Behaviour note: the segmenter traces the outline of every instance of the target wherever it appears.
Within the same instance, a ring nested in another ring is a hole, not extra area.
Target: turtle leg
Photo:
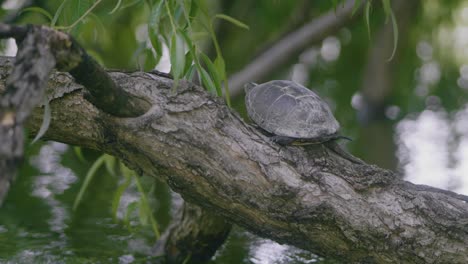
[[[295,141],[295,139],[290,137],[283,136],[279,136],[278,135],[270,137],[271,140],[276,143],[284,146],[285,145],[289,145]]]
[[[258,130],[263,134],[269,137],[272,137],[273,135],[273,134],[263,129],[259,126],[256,124],[251,124],[251,126],[252,126]]]

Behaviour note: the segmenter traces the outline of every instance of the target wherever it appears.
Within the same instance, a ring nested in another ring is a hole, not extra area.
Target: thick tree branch
[[[4,24],[0,24],[0,38],[5,38],[12,37],[20,41],[27,35],[36,35],[42,37],[50,48],[50,52],[54,57],[57,63],[56,67],[60,70],[69,72],[75,78],[77,82],[85,86],[88,92],[87,99],[97,107],[106,112],[115,116],[122,117],[129,117],[138,116],[144,113],[150,108],[150,104],[146,101],[128,94],[115,83],[101,66],[83,50],[73,38],[65,33],[41,26],[20,26]],[[38,48],[29,43],[27,48],[36,49]]]
[[[230,77],[229,80],[230,93],[234,96],[242,93],[244,84],[265,79],[271,73],[278,69],[282,65],[313,43],[321,40],[328,35],[332,34],[345,25],[351,20],[357,16],[357,14],[352,15],[354,0],[348,0],[343,4],[339,4],[335,10],[332,10],[306,24],[297,30],[285,36],[283,39],[277,40],[273,46],[261,54],[241,70]]]
[[[150,103],[141,98],[135,97],[129,94],[115,83],[101,66],[91,57],[86,54],[86,52],[79,48],[81,57],[80,63],[69,72],[77,81],[79,83],[86,87],[87,90],[86,99],[104,111],[115,116],[122,117],[132,117],[141,115],[147,111],[150,107]]]
[[[18,52],[12,73],[7,84],[7,90],[0,100],[0,139],[2,143],[0,147],[0,205],[16,172],[16,168],[23,157],[23,124],[33,108],[42,100],[46,82],[52,69],[56,67],[62,70],[69,71],[76,79],[78,83],[85,85],[89,92],[88,100],[101,109],[115,116],[128,117],[141,115],[149,109],[150,105],[147,101],[132,96],[118,86],[110,77],[93,59],[86,55],[82,48],[68,35],[43,26],[21,26],[0,24],[0,38],[15,38],[19,44]]]
[[[45,136],[50,139],[105,151],[120,158],[138,172],[164,180],[186,200],[225,217],[259,235],[307,249],[324,256],[332,256],[348,262],[405,263],[464,263],[468,255],[468,212],[467,197],[425,186],[416,185],[402,181],[391,172],[371,165],[351,163],[322,145],[314,145],[307,148],[291,146],[283,147],[276,145],[230,110],[219,100],[210,96],[203,89],[181,81],[177,95],[171,94],[172,80],[143,73],[111,73],[113,80],[129,93],[150,101],[154,107],[145,115],[134,118],[117,118],[105,114],[83,99],[83,91],[65,74],[55,73],[49,83],[52,113],[52,123]],[[30,127],[33,132],[37,130],[41,121],[41,110],[32,115]]]

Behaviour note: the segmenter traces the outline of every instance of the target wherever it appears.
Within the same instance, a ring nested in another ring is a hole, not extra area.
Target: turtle
[[[311,90],[303,86],[292,81],[284,80],[274,80],[261,84],[249,83],[245,85],[245,89],[246,95],[245,102],[248,115],[257,126],[275,142],[281,145],[300,145],[323,144],[336,153],[345,158],[355,163],[362,163],[362,161],[343,150],[335,141],[340,138],[350,140],[350,138],[343,136],[339,134],[340,125],[333,115],[327,103]]]
[[[245,101],[248,114],[252,121],[269,135],[273,141],[281,145],[290,145],[317,144],[341,138],[349,139],[343,136],[338,133],[340,126],[338,122],[333,115],[327,103],[311,90],[295,82],[286,80],[274,80],[261,84],[250,83],[245,85],[246,96]]]

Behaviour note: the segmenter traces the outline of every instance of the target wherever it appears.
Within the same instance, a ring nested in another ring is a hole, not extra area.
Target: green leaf
[[[138,203],[139,211],[139,216],[140,224],[143,226],[147,226],[150,221],[149,219],[150,217],[147,210],[146,209],[143,198],[141,196],[140,199]]]
[[[163,16],[163,1],[159,0],[153,7],[150,14],[148,25],[148,33],[150,40],[151,43],[156,53],[156,59],[158,62],[162,55],[163,51],[162,44],[160,40],[159,39],[159,26],[161,19]]]
[[[194,69],[195,66],[199,67],[199,64],[196,52],[196,47],[193,43],[191,38],[187,36],[187,32],[183,31],[180,31],[180,33],[189,47],[189,51],[186,55],[186,60],[184,70],[184,76],[189,78],[188,79],[188,80],[192,80],[193,79]]]
[[[205,18],[209,18],[209,8],[206,1],[204,0],[193,0],[197,6],[198,9]]]
[[[203,32],[192,32],[191,35],[191,39],[196,42],[197,41],[204,39],[210,36],[211,35],[207,32],[201,31]]]
[[[191,19],[189,18],[189,14],[191,6],[191,2],[193,1],[187,0],[176,0],[178,3],[178,10],[180,10],[182,15],[183,15],[184,19],[182,23],[184,29],[186,29],[191,27],[190,22],[191,24]]]
[[[115,6],[109,13],[110,14],[112,14],[116,12],[119,8],[121,6],[122,0],[118,0],[117,4]]]
[[[223,57],[219,56],[218,55],[214,62],[214,65],[218,74],[220,77],[221,81],[222,81],[226,80],[226,76],[225,63]]]
[[[187,80],[192,81],[195,73],[195,68],[196,68],[195,64],[192,64],[188,69],[185,74],[184,77]]]
[[[212,79],[215,86],[216,90],[218,96],[222,96],[221,83],[221,79],[215,66],[211,61],[208,56],[207,56],[203,53],[201,53],[199,54],[205,65]]]
[[[391,55],[388,61],[392,60],[396,52],[397,47],[398,43],[398,27],[397,23],[396,18],[392,10],[390,8],[390,14],[392,23],[393,35],[393,50]]]
[[[225,99],[228,106],[231,107],[231,104],[229,90],[229,85],[227,79],[224,60],[222,56],[219,56],[215,59],[214,64],[219,75],[222,83],[224,83],[224,87]]]
[[[68,5],[67,8],[64,13],[64,21],[70,20],[69,21],[75,20],[74,21],[71,25],[62,27],[60,28],[70,30],[83,21],[91,12],[102,0],[97,0],[92,3],[91,1],[87,0],[77,0],[70,2],[73,4]],[[80,18],[75,18],[78,17]]]
[[[144,66],[142,65],[141,64],[141,57],[144,56],[143,53],[146,48],[146,43],[140,43],[135,51],[133,52],[132,57],[132,61],[133,61],[138,65],[138,69],[142,71],[143,71]]]
[[[142,66],[143,66],[144,71],[149,71],[155,68],[161,57],[157,54],[154,53],[152,49],[147,49],[149,48],[145,49],[144,49],[141,54],[143,62],[144,62]]]
[[[178,0],[180,6],[184,16],[185,20],[184,22],[185,22],[181,28],[185,29],[184,30],[188,29],[188,30],[192,31],[192,24],[191,24],[196,15],[197,8],[196,1],[194,0]]]
[[[197,67],[198,72],[199,71],[202,82],[204,85],[204,86],[210,93],[215,94],[216,94],[216,87],[213,81],[207,71],[201,67]]]
[[[187,73],[190,68],[193,64],[193,61],[192,48],[186,53],[185,58],[185,64],[183,74],[183,76],[187,76]]]
[[[93,29],[96,33],[94,37],[95,38],[94,41],[98,43],[97,38],[101,35],[106,35],[106,27],[101,20],[100,16],[95,15],[97,14],[91,13],[90,13],[88,17],[89,20],[93,22],[94,22],[94,29]],[[93,54],[93,58],[97,59],[98,57],[94,55]],[[92,54],[87,53],[90,55]]]
[[[354,16],[354,15],[361,5],[361,4],[363,0],[355,0],[352,12],[352,16]]]
[[[153,46],[154,52],[154,56],[155,64],[157,65],[161,59],[163,54],[163,46],[158,36],[153,33],[155,32],[150,30],[148,35],[149,35],[151,46]]]
[[[51,27],[55,27],[56,24],[58,19],[60,16],[66,4],[69,0],[64,0],[59,7],[54,15],[54,16],[51,22]]]
[[[38,7],[30,7],[22,9],[19,13],[19,15],[24,13],[27,12],[32,12],[39,13],[45,16],[50,20],[48,21],[52,21],[53,19],[52,15],[46,10],[42,8]]]
[[[141,0],[136,0],[132,1],[122,6],[121,9],[125,9],[133,6],[140,3],[141,2],[143,1]]]
[[[164,2],[166,10],[166,14],[168,15],[169,19],[172,29],[172,30],[175,35],[177,30],[176,21],[174,19],[172,14],[175,13],[171,10],[173,10],[173,5],[172,5],[170,0],[165,0]]]
[[[371,35],[370,30],[370,15],[371,5],[371,1],[367,1],[366,3],[365,10],[365,17],[367,28],[368,36],[370,40]]]
[[[123,162],[119,161],[120,170],[121,174],[125,177],[132,177],[134,173],[133,171],[126,166]]]
[[[170,54],[171,70],[174,80],[174,81],[178,81],[182,76],[184,70],[185,62],[185,54],[184,41],[183,39],[177,31],[173,36],[171,41]]]
[[[224,14],[216,14],[215,17],[221,19],[223,19],[230,22],[235,25],[242,28],[249,30],[249,26],[234,18]]]
[[[179,32],[181,36],[182,36],[189,48],[192,53],[192,57],[194,57],[193,55],[195,54],[193,54],[195,51],[195,46],[192,41],[192,40],[188,35],[186,31],[180,30]]]
[[[386,19],[385,23],[389,22],[388,21],[388,19],[391,15],[391,11],[392,12],[390,0],[382,0],[382,3],[385,15],[386,15]]]
[[[184,15],[187,21],[191,18],[189,18],[190,11],[192,7],[192,3],[195,1],[189,0],[178,0],[180,6],[184,7],[183,8]]]
[[[115,176],[116,174],[115,170],[116,158],[110,155],[106,155],[105,153],[104,164],[107,171],[110,175]]]
[[[192,258],[192,254],[190,254],[192,253],[188,254],[182,263],[182,264],[186,264],[189,263],[190,259]]]
[[[48,129],[50,125],[51,117],[51,112],[49,102],[47,97],[45,97],[44,100],[44,111],[43,120],[40,128],[37,135],[36,136],[31,143],[31,145],[38,141],[44,135]]]
[[[84,194],[89,184],[99,168],[101,167],[104,162],[106,158],[106,155],[102,155],[101,157],[96,160],[90,168],[88,172],[85,177],[85,179],[73,204],[73,210],[75,211],[81,202]]]
[[[131,182],[131,177],[126,177],[125,181],[119,186],[118,187],[114,194],[114,196],[112,202],[112,213],[114,220],[117,220],[117,213],[121,198],[125,190],[127,189]]]
[[[78,157],[79,161],[84,162],[86,162],[86,160],[83,155],[82,153],[82,149],[80,147],[74,146],[73,149],[74,152],[77,157]]]
[[[67,1],[66,5],[64,7],[60,17],[59,18],[60,25],[64,28],[74,24],[75,20],[76,21],[88,10],[92,3],[88,0],[74,0],[70,1]]]
[[[161,21],[162,16],[163,18],[164,13],[162,12],[163,8],[164,1],[160,0],[158,0],[153,6],[151,9],[150,15],[148,21],[148,28],[153,30],[156,32],[158,31],[159,21]]]
[[[139,179],[139,176],[135,175],[134,176],[134,177],[136,185],[141,197],[140,204],[141,208],[140,209],[140,221],[143,215],[144,218],[145,216],[150,219],[149,220],[150,222],[157,241],[158,238],[159,240],[160,234],[158,226],[158,225],[152,213],[152,211],[149,205],[148,199],[142,186]]]
[[[132,201],[134,202],[129,203],[126,209],[127,209],[123,220],[125,224],[129,227],[130,227],[130,219],[131,215],[135,212],[138,207],[138,202],[136,201]]]
[[[184,2],[191,2],[190,10],[189,12],[189,16],[190,20],[192,20],[196,17],[198,10],[199,10],[198,5],[196,0],[184,0]]]
[[[175,21],[181,21],[181,17],[184,16],[185,18],[185,14],[183,5],[177,5],[173,14]],[[182,28],[183,27],[184,27],[186,23],[185,24],[186,20],[185,19],[180,23]]]
[[[332,2],[334,9],[335,14],[337,10],[338,0],[332,0]]]

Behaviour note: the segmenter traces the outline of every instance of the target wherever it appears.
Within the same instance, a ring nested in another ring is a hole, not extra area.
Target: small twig
[[[290,59],[314,42],[320,41],[326,36],[338,30],[358,14],[351,15],[353,11],[354,0],[348,0],[343,5],[339,5],[336,9],[329,12],[313,20],[297,30],[287,35],[282,39],[275,42],[277,43],[264,52],[241,70],[233,75],[229,78],[229,84],[232,97],[238,95],[243,91],[243,85],[249,82],[253,82],[262,80]]]
[[[57,27],[60,29],[71,29],[77,25],[80,22],[96,7],[102,0],[97,0],[85,13],[72,24],[68,26],[62,27]]]

